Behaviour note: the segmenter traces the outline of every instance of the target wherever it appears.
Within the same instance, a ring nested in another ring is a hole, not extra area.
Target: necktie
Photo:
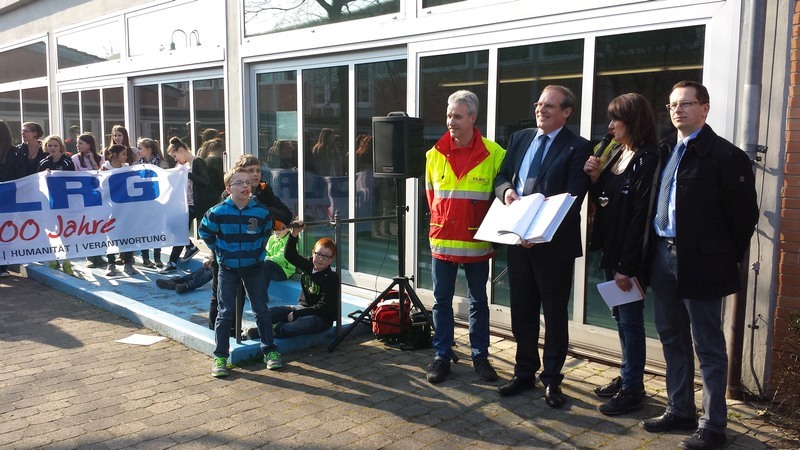
[[[675,176],[676,169],[685,149],[685,145],[682,141],[680,146],[671,154],[661,175],[661,185],[659,194],[657,210],[658,220],[658,225],[661,231],[666,230],[668,223],[668,214],[670,194]]]
[[[542,134],[544,135],[539,136],[538,141],[539,141],[535,151],[534,157],[529,168],[527,176],[528,179],[537,177],[543,158],[547,141],[549,138],[546,134]]]

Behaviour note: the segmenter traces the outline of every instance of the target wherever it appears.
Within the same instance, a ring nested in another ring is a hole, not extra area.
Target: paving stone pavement
[[[605,417],[594,409],[599,402],[591,390],[616,376],[618,368],[570,357],[565,368],[564,392],[570,400],[562,410],[546,407],[541,388],[511,398],[499,398],[494,388],[501,383],[482,383],[464,360],[468,353],[466,330],[457,329],[458,353],[463,358],[446,381],[434,387],[425,381],[425,368],[432,358],[430,350],[402,351],[365,336],[344,340],[332,354],[321,346],[289,355],[281,371],[267,371],[261,362],[235,368],[226,380],[210,377],[211,358],[168,339],[146,347],[115,342],[135,333],[149,335],[156,333],[17,274],[0,280],[0,349],[4,357],[0,380],[0,448],[106,449],[129,448],[159,449],[166,448],[372,449],[549,448],[675,448],[686,433],[649,434],[637,425],[640,420],[662,413],[665,400],[663,377],[648,376],[646,385],[649,397],[645,408],[617,418]],[[729,448],[798,448],[800,443],[759,419],[756,406],[745,403],[730,404]],[[504,379],[510,377],[515,345],[511,340],[492,337],[492,361]]]

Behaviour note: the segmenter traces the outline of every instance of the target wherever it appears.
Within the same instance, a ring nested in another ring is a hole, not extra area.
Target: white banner
[[[0,264],[17,264],[76,258],[187,244],[189,225],[187,195],[188,170],[184,167],[166,170],[147,163],[110,171],[92,172],[53,171],[42,172],[9,182],[0,183]]]

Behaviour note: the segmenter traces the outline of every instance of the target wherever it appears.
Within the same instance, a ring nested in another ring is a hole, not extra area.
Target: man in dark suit
[[[739,266],[747,252],[759,215],[752,162],[743,151],[715,133],[706,122],[710,107],[710,97],[706,87],[696,81],[681,81],[674,85],[666,106],[676,131],[663,139],[659,147],[661,167],[656,174],[657,185],[650,230],[650,278],[656,329],[662,345],[666,367],[666,388],[669,401],[662,415],[644,421],[640,424],[649,432],[661,432],[679,429],[696,430],[694,434],[680,443],[681,448],[690,450],[718,448],[726,444],[727,411],[726,398],[728,360],[722,319],[724,297],[741,290]],[[700,363],[699,368],[703,386],[701,419],[697,419],[694,389],[695,354]]]
[[[507,205],[525,195],[540,193],[547,196],[568,192],[577,198],[550,243],[536,244],[526,242],[508,248],[508,261],[512,331],[517,343],[516,361],[513,379],[497,389],[501,396],[514,395],[535,386],[537,371],[542,368],[540,379],[545,388],[545,401],[550,407],[559,408],[565,401],[560,387],[563,377],[561,370],[566,359],[568,344],[568,305],[573,277],[575,258],[581,256],[583,249],[580,232],[580,208],[589,185],[589,178],[581,168],[592,152],[588,142],[565,127],[576,102],[576,96],[566,87],[553,85],[545,87],[535,107],[537,129],[524,129],[511,135],[505,160],[495,180],[495,195]],[[538,355],[539,310],[543,310],[546,328],[543,365]]]

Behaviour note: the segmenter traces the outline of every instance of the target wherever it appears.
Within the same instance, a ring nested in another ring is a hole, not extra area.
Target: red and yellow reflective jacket
[[[493,200],[493,187],[494,179],[500,168],[506,152],[500,145],[482,137],[478,129],[474,127],[472,140],[469,147],[456,148],[448,132],[426,154],[426,191],[430,214],[430,224],[429,237],[432,256],[438,259],[460,263],[478,262],[487,260],[495,254],[491,243],[474,240],[474,236]]]

